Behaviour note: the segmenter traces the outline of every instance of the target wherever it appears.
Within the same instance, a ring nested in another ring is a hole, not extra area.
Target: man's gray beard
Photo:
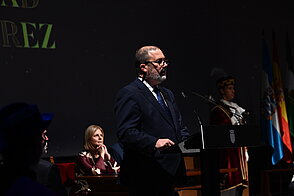
[[[147,75],[145,79],[150,79],[160,82],[160,83],[166,80],[167,76],[166,78],[166,75],[161,76],[158,74],[150,74],[148,77]]]

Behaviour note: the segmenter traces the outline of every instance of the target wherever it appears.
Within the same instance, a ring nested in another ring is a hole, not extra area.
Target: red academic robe
[[[230,148],[222,149],[219,151],[220,163],[220,168],[235,168],[239,169],[235,172],[229,172],[225,182],[224,188],[227,188],[237,186],[245,186],[245,188],[248,184],[248,167],[245,155],[246,148],[244,147],[240,147],[242,148]],[[216,106],[211,109],[210,118],[210,124],[215,125],[228,125],[232,124],[231,121],[231,115],[230,111],[225,108],[221,106]]]

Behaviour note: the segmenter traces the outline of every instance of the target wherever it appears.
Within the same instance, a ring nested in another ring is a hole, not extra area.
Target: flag
[[[288,163],[292,163],[292,146],[288,121],[286,106],[284,93],[281,75],[280,65],[279,62],[278,53],[275,41],[275,35],[273,34],[273,64],[273,79],[274,79],[273,83],[276,99],[277,107],[278,119],[280,127],[280,134],[282,138],[282,141],[284,145],[284,155],[283,160],[284,160]]]
[[[273,88],[273,80],[272,65],[268,47],[264,38],[263,38],[262,42],[263,52],[263,58],[262,81],[263,104],[262,120],[261,124],[264,137],[267,142],[272,148],[273,152],[271,160],[273,165],[274,165],[282,159],[284,155],[283,148],[282,138],[280,132],[280,128],[278,120],[277,110],[275,98],[275,94]]]
[[[292,59],[290,44],[289,38],[287,33],[286,48],[286,57],[287,69],[286,73],[285,90],[286,104],[287,114],[289,125],[290,132],[293,137],[294,137],[294,65]]]

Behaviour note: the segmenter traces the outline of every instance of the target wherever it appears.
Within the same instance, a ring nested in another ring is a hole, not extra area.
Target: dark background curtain
[[[105,0],[93,1],[87,0],[65,1],[56,0],[44,1],[32,0],[22,1],[0,0],[0,68],[0,106],[17,101],[22,101],[38,104],[42,112],[53,112],[55,116],[48,133],[50,139],[48,155],[59,156],[75,156],[82,148],[84,130],[91,124],[99,124],[104,128],[106,144],[109,145],[117,142],[113,109],[113,105],[116,92],[122,87],[135,79],[134,58],[135,50],[144,45],[157,45],[163,50],[170,62],[167,81],[163,85],[173,90],[186,123],[192,133],[198,132],[198,127],[193,110],[197,111],[204,124],[208,124],[209,105],[199,97],[192,96],[191,92],[196,92],[204,96],[211,96],[218,99],[215,83],[217,78],[225,74],[237,77],[236,90],[236,102],[251,112],[249,123],[259,125],[261,100],[260,83],[260,73],[262,66],[262,47],[261,42],[263,30],[270,47],[272,31],[276,33],[281,65],[285,66],[285,47],[286,33],[288,32],[291,40],[294,31],[293,24],[293,0],[279,1],[220,1],[216,0],[202,1],[174,1],[140,0],[114,1]],[[189,99],[185,100],[180,93],[185,92]]]

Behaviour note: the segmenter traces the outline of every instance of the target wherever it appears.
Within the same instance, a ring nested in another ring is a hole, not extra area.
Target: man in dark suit
[[[120,90],[117,95],[114,109],[116,114],[118,139],[124,145],[124,156],[121,168],[121,182],[129,187],[130,195],[174,195],[174,187],[178,179],[183,176],[185,171],[183,159],[181,153],[162,153],[162,150],[172,146],[188,137],[189,133],[186,128],[182,123],[181,115],[177,107],[173,93],[169,89],[159,86],[166,78],[168,62],[163,53],[157,46],[144,46],[137,50],[136,55],[136,59],[137,79]]]

